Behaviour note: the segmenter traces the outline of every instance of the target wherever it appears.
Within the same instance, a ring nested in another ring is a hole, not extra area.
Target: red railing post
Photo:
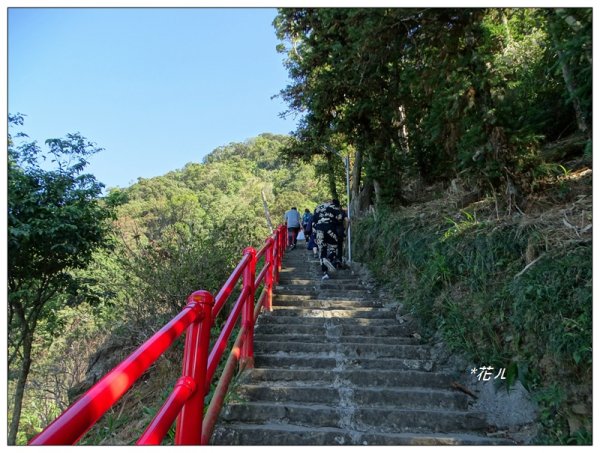
[[[254,325],[254,310],[255,290],[254,283],[255,279],[256,257],[256,250],[251,247],[247,247],[244,251],[244,255],[249,254],[250,259],[243,273],[243,289],[248,288],[248,294],[242,310],[242,325],[245,329],[245,337],[242,348],[240,363],[240,369],[254,368],[254,354],[253,347]]]
[[[191,377],[195,384],[195,391],[184,405],[177,420],[175,440],[176,445],[202,445],[201,431],[204,408],[205,384],[210,337],[210,332],[212,325],[212,310],[214,299],[211,293],[207,291],[201,290],[193,292],[188,298],[188,303],[196,303],[200,305],[202,315],[189,327],[186,333],[182,375]]]
[[[277,266],[278,260],[279,246],[280,238],[279,240],[280,232],[278,227],[273,236],[273,240],[272,248],[271,252],[273,257],[273,267],[270,272],[272,273],[274,283],[277,284],[279,280],[279,270]]]
[[[275,259],[274,255],[276,250],[275,244],[276,242],[271,236],[267,240],[268,247],[265,254],[265,266],[267,267],[267,271],[265,277],[266,301],[264,305],[267,311],[272,311],[272,294],[273,278],[275,269],[274,262],[275,264]]]
[[[281,263],[283,260],[283,255],[285,254],[286,248],[287,235],[286,233],[287,229],[285,225],[281,225],[281,246],[279,249],[279,268],[281,271]]]
[[[280,260],[282,236],[282,232],[281,227],[278,227],[276,232],[274,248],[274,281],[276,285],[279,281],[280,265],[279,266]]]

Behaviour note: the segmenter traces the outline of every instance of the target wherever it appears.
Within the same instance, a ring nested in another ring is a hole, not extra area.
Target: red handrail
[[[28,445],[64,445],[76,443],[125,393],[142,374],[186,331],[182,374],[171,393],[148,427],[137,441],[137,445],[159,445],[177,417],[175,441],[176,445],[199,445],[208,443],[223,403],[224,398],[238,362],[241,369],[253,367],[253,339],[254,325],[262,307],[271,311],[272,286],[279,281],[279,273],[286,244],[285,226],[279,226],[257,253],[252,247],[245,248],[243,257],[214,299],[208,291],[196,291],[188,297],[188,303],[180,313],[93,386],[43,430],[30,441]],[[210,387],[210,383],[240,314],[242,318],[241,327],[206,413],[204,417],[204,398]],[[242,277],[242,290],[227,319],[220,334],[209,354],[210,334],[212,324],[240,279]],[[256,278],[256,262],[264,256],[264,265]],[[255,289],[264,283],[262,292],[255,305]]]

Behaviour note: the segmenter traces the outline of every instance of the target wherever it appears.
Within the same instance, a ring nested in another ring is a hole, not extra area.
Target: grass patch
[[[381,211],[354,223],[353,230],[356,260],[367,264],[377,279],[385,284],[423,322],[426,336],[440,331],[451,350],[466,353],[473,363],[507,368],[509,382],[519,379],[530,390],[540,406],[541,433],[536,442],[546,444],[589,444],[591,439],[592,305],[592,240],[576,231],[568,238],[561,223],[554,222],[562,231],[553,231],[547,218],[534,219],[530,217],[499,220],[489,215],[478,221],[474,212],[452,212],[452,204],[446,203],[429,210],[421,205],[419,210]]]

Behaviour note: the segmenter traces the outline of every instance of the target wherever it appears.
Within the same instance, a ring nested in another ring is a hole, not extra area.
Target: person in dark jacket
[[[330,279],[329,272],[334,272],[336,269],[335,263],[339,261],[338,252],[338,226],[343,224],[343,216],[338,199],[333,199],[318,206],[315,210],[312,221],[312,226],[315,231],[316,241],[318,249],[323,275],[322,279]]]

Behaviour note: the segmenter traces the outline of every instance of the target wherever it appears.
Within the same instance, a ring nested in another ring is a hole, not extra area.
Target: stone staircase
[[[412,336],[412,332],[398,323],[394,309],[385,307],[348,271],[337,271],[330,280],[322,281],[318,263],[299,241],[298,248],[286,254],[271,313],[264,313],[259,318],[255,333],[255,368],[244,374],[234,392],[235,396],[224,408],[211,441],[215,445],[474,445],[509,443],[505,440],[486,436],[487,425],[484,414],[468,410],[470,396],[449,387],[458,377],[446,371],[438,371],[430,358],[430,349]]]

